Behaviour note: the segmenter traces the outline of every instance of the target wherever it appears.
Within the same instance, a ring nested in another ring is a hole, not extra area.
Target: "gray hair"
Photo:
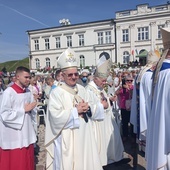
[[[125,78],[125,80],[133,80],[133,77],[131,75],[127,75]]]

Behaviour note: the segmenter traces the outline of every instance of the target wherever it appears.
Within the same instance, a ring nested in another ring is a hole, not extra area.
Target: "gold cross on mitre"
[[[68,57],[72,58],[70,57],[74,56],[71,52],[68,54]]]

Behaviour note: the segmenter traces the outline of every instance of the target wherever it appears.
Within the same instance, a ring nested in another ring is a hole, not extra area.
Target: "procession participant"
[[[33,109],[35,108],[36,104],[31,93],[27,88],[29,84],[30,80],[30,70],[27,68],[21,66],[16,69],[16,80],[14,84],[6,89],[3,93],[3,97],[1,102],[0,115],[0,170],[34,170],[34,147],[33,145],[36,141],[36,137],[35,132],[33,126],[33,122],[35,119],[35,113]]]
[[[14,75],[9,78],[10,80],[10,81],[7,86],[8,87],[9,87],[15,83],[16,79],[15,75]]]
[[[170,86],[170,32],[170,28],[162,28],[161,30],[164,49],[163,55],[159,61],[155,71],[154,74],[152,90],[151,112],[149,116],[148,123],[147,131],[146,152],[146,166],[147,170],[157,170],[155,169],[164,170],[170,170],[170,136],[169,129],[170,119],[169,115],[170,106],[169,108],[170,98],[170,92],[169,94]]]
[[[55,81],[54,79],[54,84],[57,86],[59,83],[63,81],[63,77],[61,69],[57,69],[55,73],[55,79],[54,77]]]
[[[100,117],[100,119],[96,119],[96,117],[92,116],[94,131],[95,137],[97,144],[98,150],[102,164],[102,165],[106,165],[121,160],[123,157],[123,153],[124,149],[121,138],[119,130],[112,112],[112,108],[110,105],[110,100],[114,101],[117,98],[114,96],[110,97],[107,97],[107,94],[104,89],[104,85],[106,84],[107,78],[109,75],[111,63],[110,59],[107,59],[104,54],[99,60],[97,66],[96,72],[95,72],[93,81],[90,81],[88,85],[86,86],[86,90],[89,96],[89,100],[88,101],[91,107],[91,111],[95,115],[103,113],[103,117]]]
[[[124,84],[122,84],[116,92],[117,96],[118,96],[118,100],[119,106],[121,110],[122,126],[122,132],[123,140],[125,143],[128,139],[129,136],[132,140],[134,137],[133,131],[132,127],[133,128],[132,124],[130,124],[130,130],[129,127],[130,119],[131,107],[131,103],[133,88],[133,78],[129,75],[127,75],[124,79]]]
[[[47,159],[46,168],[56,170],[71,170],[69,169],[78,170],[102,170],[102,165],[101,165],[94,136],[92,127],[92,123],[88,116],[91,116],[88,111],[89,110],[89,106],[87,102],[87,95],[84,87],[76,83],[78,78],[77,62],[77,58],[75,52],[69,48],[61,54],[58,60],[58,64],[61,66],[64,82],[62,83],[56,88],[51,91],[49,101],[49,109],[47,113],[47,119],[45,137],[45,145],[47,152]]]
[[[28,88],[31,92],[37,99],[38,100],[40,101],[41,97],[40,89],[38,85],[37,84],[37,78],[35,77],[31,77],[29,86],[28,87]]]
[[[110,97],[110,95],[114,95],[115,91],[115,86],[114,79],[115,73],[113,69],[110,69],[110,72],[107,78],[107,83],[106,81],[107,85],[108,88],[107,89],[107,93]]]
[[[77,82],[79,84],[85,87],[88,83],[89,82],[88,78],[89,74],[89,70],[87,69],[83,69],[81,73]]]
[[[46,77],[45,81],[47,85],[51,87],[51,88],[48,95],[48,97],[51,92],[51,90],[55,89],[57,87],[54,83],[55,80],[51,77],[47,76],[49,77]]]
[[[43,85],[42,81],[43,83],[42,78],[40,75],[36,75],[35,77],[36,81],[36,88],[37,86],[39,93],[38,91],[40,99],[39,101],[41,101],[41,99],[43,96]]]
[[[3,85],[3,80],[0,76],[0,103],[1,105],[3,90],[4,92]]]
[[[133,125],[134,129],[133,130],[136,135],[137,133],[137,142],[139,146],[139,149],[145,152],[146,138],[146,133],[148,121],[148,117],[150,113],[151,109],[151,100],[150,100],[152,85],[152,78],[153,72],[156,66],[156,65],[160,58],[154,51],[150,51],[148,54],[147,59],[147,63],[144,68],[140,71],[135,80],[133,92],[131,110],[131,114],[130,121]]]

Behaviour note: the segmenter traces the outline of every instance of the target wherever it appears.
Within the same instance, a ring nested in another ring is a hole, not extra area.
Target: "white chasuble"
[[[77,109],[75,109],[76,100],[74,95],[69,92],[61,87],[59,86],[53,90],[50,95],[49,102],[49,106],[47,116],[47,120],[45,138],[45,144],[47,151],[47,169],[54,170],[102,170],[102,168],[97,150],[97,148],[93,132],[91,120],[89,118],[87,124],[82,117],[78,116]],[[87,98],[85,89],[81,85],[77,85],[77,95],[86,102],[86,98]],[[54,164],[54,161],[59,162]]]
[[[160,69],[158,80],[155,87],[154,92],[151,108],[151,113],[149,114],[148,121],[147,133],[146,144],[146,152],[147,170],[170,170],[170,154],[169,156],[170,150],[170,133],[169,129],[170,125],[170,60],[165,59],[162,66],[161,71]]]
[[[151,111],[151,100],[152,96],[151,98],[152,92],[152,78],[153,72],[149,70],[148,71],[144,73],[141,79],[140,86],[140,133],[145,136],[146,136],[146,134],[148,123],[148,118]]]
[[[92,118],[93,122],[93,126],[99,153],[100,154],[100,158],[103,164],[105,163],[105,154],[107,158],[107,164],[121,160],[123,157],[124,148],[123,145],[121,138],[119,129],[115,121],[110,103],[106,93],[104,90],[99,90],[95,83],[92,81],[86,86],[86,90],[88,94],[89,98],[88,100],[92,110],[93,115],[97,115],[98,113],[98,117],[100,112],[101,116],[103,112],[104,116],[104,119],[99,121],[100,120]],[[109,108],[104,110],[104,108],[99,106],[99,104],[101,100],[101,93],[106,97],[109,104]]]

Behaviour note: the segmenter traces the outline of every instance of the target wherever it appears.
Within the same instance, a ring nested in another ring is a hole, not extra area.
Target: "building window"
[[[123,52],[123,62],[124,64],[128,64],[130,60],[130,55],[128,51],[124,51],[126,52]]]
[[[79,36],[79,46],[84,46],[84,35],[82,34],[80,35]]]
[[[56,37],[56,48],[61,48],[60,37]]]
[[[160,29],[165,27],[165,25],[158,25],[158,39],[161,39],[162,38],[161,31]]]
[[[148,40],[149,38],[149,28],[147,27],[140,27],[142,28],[138,28],[138,38],[139,42],[141,40]]]
[[[80,57],[80,65],[81,67],[85,67],[85,58],[82,54]]]
[[[35,60],[36,65],[36,69],[39,69],[40,67],[40,61],[37,57]]]
[[[128,29],[124,29],[123,31],[122,29],[122,38],[123,42],[128,42],[129,40],[129,30]]]
[[[50,49],[49,38],[46,38],[45,41],[45,48],[46,50]]]
[[[46,58],[46,67],[49,68],[50,68],[50,59],[48,58]]]
[[[67,47],[72,47],[72,36],[67,36]]]
[[[107,31],[105,32],[105,36],[106,44],[112,43],[111,42],[111,31]]]
[[[103,32],[98,32],[98,44],[103,44]]]
[[[39,40],[34,40],[35,50],[39,50]]]

